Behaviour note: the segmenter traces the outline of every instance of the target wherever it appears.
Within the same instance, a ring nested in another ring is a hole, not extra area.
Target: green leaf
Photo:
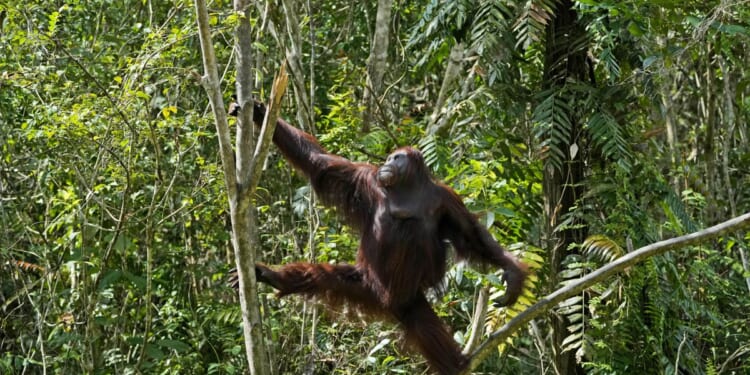
[[[518,217],[518,216],[515,211],[506,207],[502,206],[501,207],[497,207],[494,211],[495,214],[498,214],[504,216],[508,218],[514,218]]]
[[[129,272],[125,271],[123,271],[123,275],[130,281],[139,289],[144,290],[146,289],[146,280],[144,277],[135,275]]]
[[[652,65],[653,63],[659,59],[659,57],[655,56],[650,56],[643,60],[643,61],[642,65],[644,69],[646,69]]]
[[[640,37],[644,35],[644,33],[642,29],[635,22],[632,22],[628,25],[627,29],[631,35],[635,36],[636,37]]]
[[[147,345],[146,343],[145,351],[148,355],[150,357],[156,360],[161,360],[165,358],[166,358],[166,356],[163,351],[162,351],[155,345],[148,343]]]
[[[123,274],[124,273],[120,270],[111,270],[104,275],[100,281],[99,288],[101,290],[105,289],[120,279]]]
[[[165,348],[172,349],[178,352],[187,352],[191,351],[192,347],[184,342],[179,340],[167,339],[156,340],[156,344],[160,346]]]

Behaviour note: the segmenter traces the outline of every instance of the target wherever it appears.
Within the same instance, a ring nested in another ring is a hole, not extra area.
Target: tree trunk
[[[705,131],[701,134],[703,138],[697,146],[699,148],[700,156],[705,164],[705,191],[710,192],[705,210],[710,223],[716,222],[723,213],[717,204],[718,202],[722,202],[721,191],[717,184],[717,174],[715,149],[715,141],[717,129],[717,116],[716,109],[717,99],[715,94],[718,89],[716,82],[715,69],[713,62],[716,55],[716,48],[714,43],[708,43],[707,50],[704,57],[705,79],[703,90],[702,106],[703,123]]]
[[[365,106],[365,110],[362,128],[363,132],[369,131],[370,125],[374,119],[375,113],[380,110],[379,99],[382,94],[383,80],[384,75],[387,68],[387,62],[390,34],[390,28],[392,0],[378,0],[378,4],[375,29],[370,53],[367,65],[367,79],[363,99]]]
[[[554,290],[560,282],[557,276],[562,269],[562,264],[570,244],[583,242],[586,234],[585,227],[577,227],[573,229],[556,230],[562,219],[583,195],[584,163],[583,159],[587,153],[583,149],[580,120],[576,116],[578,111],[572,109],[570,121],[571,125],[570,138],[552,147],[569,151],[574,144],[580,151],[567,153],[561,170],[549,163],[544,168],[543,182],[546,248],[549,252],[549,287]],[[577,22],[577,16],[571,0],[563,0],[558,5],[555,16],[547,26],[547,39],[543,85],[545,89],[563,86],[569,78],[582,82],[586,81],[586,50],[577,43],[583,35],[584,31]],[[582,374],[584,369],[576,362],[575,353],[571,351],[562,352],[562,343],[567,334],[568,321],[562,316],[551,314],[553,363],[556,373],[561,375]]]
[[[443,81],[440,89],[439,94],[434,106],[434,110],[429,120],[427,131],[428,134],[432,134],[445,135],[447,121],[441,118],[441,113],[447,99],[449,91],[460,74],[463,63],[464,53],[464,43],[457,40],[451,50]]]
[[[314,132],[313,125],[314,125],[312,97],[312,86],[309,91],[307,88],[303,65],[301,60],[302,52],[301,34],[299,26],[300,22],[298,15],[302,9],[297,0],[284,0],[282,1],[286,25],[288,42],[285,49],[287,61],[292,77],[292,85],[297,105],[297,120],[303,130],[312,133]],[[309,77],[311,86],[313,82],[312,77]],[[312,50],[310,56],[315,56]]]
[[[722,73],[724,93],[725,97],[724,102],[725,109],[723,112],[726,131],[721,149],[722,159],[722,173],[724,180],[726,193],[731,215],[736,217],[737,211],[736,194],[730,174],[730,153],[733,147],[734,136],[737,125],[734,100],[736,93],[738,79],[733,75],[724,58],[720,56],[717,60]],[[746,245],[745,241],[740,241],[737,245],[740,261],[746,274],[750,275],[750,266],[748,257],[745,251]],[[750,291],[750,276],[746,276],[745,280],[748,291]],[[744,232],[740,232],[737,237],[740,239],[745,238]]]
[[[200,42],[205,73],[202,83],[208,95],[215,121],[230,210],[233,245],[239,282],[239,294],[243,323],[244,339],[249,372],[254,375],[267,375],[271,373],[261,321],[254,268],[255,252],[258,242],[256,210],[252,203],[251,196],[257,184],[260,169],[258,161],[264,159],[271,138],[266,136],[255,146],[255,127],[252,120],[253,63],[252,36],[249,17],[241,17],[236,32],[237,63],[236,91],[238,103],[245,109],[238,113],[235,153],[232,149],[227,118],[218,72],[218,66],[211,41],[207,8],[204,0],[195,0]],[[246,0],[235,0],[233,9],[238,12],[248,12],[250,3]],[[273,103],[266,115],[273,117]],[[269,132],[265,125],[260,137]]]

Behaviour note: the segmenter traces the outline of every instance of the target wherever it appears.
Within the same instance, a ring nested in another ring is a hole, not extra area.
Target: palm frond
[[[688,233],[697,231],[698,227],[689,214],[688,215],[687,209],[684,203],[673,190],[668,190],[664,198],[662,205],[672,227],[677,233]]]
[[[571,323],[567,326],[568,334],[563,340],[563,351],[578,350],[582,349],[586,339],[585,328],[585,300],[584,293],[573,296],[560,303],[556,309],[557,313],[565,317]],[[583,261],[580,256],[572,254],[566,257],[564,267],[558,276],[562,281],[563,285],[577,280],[584,276],[589,271],[590,265]]]
[[[437,140],[434,134],[429,134],[422,138],[419,142],[418,147],[422,153],[426,165],[432,169],[436,168],[440,163]]]
[[[516,47],[524,49],[528,48],[531,44],[542,40],[545,32],[546,26],[552,18],[556,4],[556,0],[529,0],[524,3],[520,15],[517,19],[513,27],[513,31],[516,36],[517,43]]]
[[[625,253],[624,249],[618,245],[615,241],[604,235],[590,235],[584,242],[582,248],[583,254],[590,258],[595,258],[607,262],[611,262],[620,257]]]
[[[620,65],[611,48],[608,47],[603,49],[599,55],[599,58],[603,64],[608,74],[608,76],[611,82],[615,82],[620,77],[621,71]]]
[[[478,9],[476,11],[471,27],[471,48],[481,55],[486,51],[494,49],[498,44],[500,39],[504,33],[508,26],[508,22],[512,13],[508,4],[499,1],[485,0],[480,2]]]
[[[601,149],[603,156],[616,161],[618,165],[626,171],[630,170],[632,163],[632,155],[629,144],[622,130],[622,127],[610,113],[603,108],[591,115],[587,123],[587,128],[591,137],[593,144]]]
[[[546,151],[546,162],[558,170],[562,170],[564,162],[567,158],[568,148],[570,143],[572,130],[572,124],[571,119],[572,109],[569,103],[559,90],[546,90],[539,95],[543,98],[534,111],[533,120],[537,128],[536,134],[537,138],[541,139],[541,145]]]

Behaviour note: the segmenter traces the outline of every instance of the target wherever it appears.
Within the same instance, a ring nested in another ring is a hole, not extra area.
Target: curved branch
[[[560,302],[609,277],[650,257],[675,249],[691,245],[715,238],[727,232],[738,230],[750,225],[750,212],[745,214],[697,232],[648,245],[634,251],[600,268],[580,279],[542,298],[536,303],[515,317],[499,329],[491,334],[489,338],[473,353],[468,366],[462,373],[467,375],[505,340],[515,331],[533,319],[556,305]]]

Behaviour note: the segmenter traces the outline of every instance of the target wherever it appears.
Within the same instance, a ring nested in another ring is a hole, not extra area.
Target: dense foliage
[[[551,24],[564,1],[429,0],[393,3],[386,86],[374,125],[362,134],[362,100],[377,6],[368,2],[332,0],[313,2],[288,0],[247,12],[258,29],[259,95],[264,96],[292,38],[271,35],[264,15],[273,21],[277,33],[284,33],[285,11],[299,16],[301,61],[306,77],[296,77],[312,94],[317,134],[326,148],[354,160],[378,161],[396,145],[420,146],[435,174],[454,188],[500,239],[536,270],[529,291],[516,310],[490,308],[485,326],[492,330],[539,296],[631,250],[664,238],[692,232],[750,210],[749,84],[750,80],[750,9],[741,1],[577,1],[573,5],[574,25],[565,55],[579,54],[581,76],[561,75],[555,53]],[[237,299],[225,280],[233,261],[217,141],[205,94],[196,79],[202,70],[192,1],[0,1],[0,225],[0,373],[243,373],[246,369]],[[750,280],[747,233],[735,233],[723,239],[659,256],[574,298],[525,330],[479,369],[488,373],[553,373],[554,356],[564,348],[590,373],[664,373],[705,374],[750,372]],[[396,328],[389,323],[348,319],[297,298],[277,299],[264,287],[260,296],[273,368],[279,373],[420,373],[425,367],[421,358],[401,349]],[[331,211],[320,208],[306,183],[275,153],[267,161],[257,196],[263,261],[272,264],[304,259],[322,262],[352,261],[358,239]],[[477,290],[501,285],[496,275],[460,265],[452,267],[443,292],[434,294],[435,306],[460,342],[467,341]],[[229,102],[233,85],[233,28],[237,16],[226,0],[209,3],[218,58],[224,70],[225,97]],[[581,177],[559,185],[582,192],[550,228],[546,183],[549,171],[565,171],[572,159],[580,162]],[[585,229],[587,239],[568,245],[558,265],[548,260],[550,237],[570,229]],[[435,108],[451,57],[461,45],[458,78],[449,82],[444,103]],[[562,348],[550,336],[550,321],[561,318],[568,322]],[[299,95],[289,94],[283,115],[296,124]]]

